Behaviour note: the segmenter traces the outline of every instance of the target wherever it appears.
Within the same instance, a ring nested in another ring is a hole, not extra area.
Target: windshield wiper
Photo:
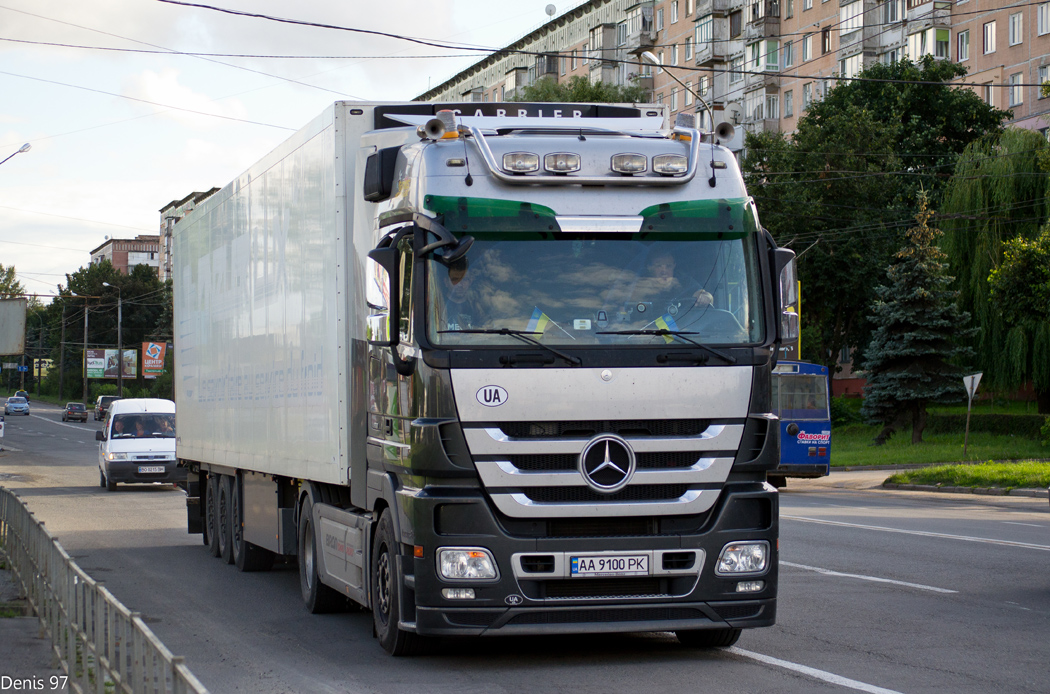
[[[737,359],[731,355],[686,337],[688,335],[699,335],[699,332],[691,332],[663,329],[641,329],[637,330],[599,331],[594,334],[633,335],[672,336],[702,349],[732,364],[736,363]]]
[[[548,345],[544,344],[531,335],[540,335],[543,333],[532,331],[527,331],[504,328],[497,329],[467,329],[449,330],[437,331],[441,334],[448,333],[473,334],[487,334],[506,335],[514,337],[526,343],[543,348],[560,357],[573,365],[578,365],[582,364],[582,360],[577,357],[567,354]]]

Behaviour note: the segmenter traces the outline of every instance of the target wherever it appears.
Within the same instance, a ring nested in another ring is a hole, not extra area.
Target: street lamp
[[[15,156],[15,155],[29,151],[31,147],[30,143],[26,143],[13,153],[1,161],[0,160],[0,164],[4,163]]]
[[[118,397],[123,397],[122,385],[123,361],[122,332],[122,300],[120,287],[112,285],[106,281],[101,284],[106,287],[115,288],[118,292],[118,342],[117,349],[118,353],[117,376]]]

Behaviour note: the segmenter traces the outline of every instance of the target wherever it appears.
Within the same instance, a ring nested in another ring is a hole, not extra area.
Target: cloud
[[[156,111],[190,126],[198,128],[217,126],[219,119],[193,113],[215,114],[232,118],[247,118],[247,111],[238,99],[213,99],[180,82],[180,72],[172,67],[158,72],[147,70],[133,76],[126,80],[121,93],[127,96],[177,108],[167,109],[161,106],[150,106]]]

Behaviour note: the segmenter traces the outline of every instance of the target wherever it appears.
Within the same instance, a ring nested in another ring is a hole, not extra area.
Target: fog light
[[[739,542],[728,544],[723,548],[716,567],[716,574],[720,575],[746,573],[755,573],[766,570],[769,553],[769,544],[765,541],[755,541],[753,542]]]
[[[736,592],[741,593],[760,592],[764,587],[764,581],[748,581],[737,583]]]
[[[682,174],[686,172],[688,167],[688,160],[685,155],[673,154],[662,154],[653,157],[653,171],[657,173],[667,175]]]
[[[511,152],[503,155],[503,169],[510,173],[528,173],[537,171],[539,167],[539,158],[537,154],[525,152]]]
[[[569,153],[549,153],[544,156],[544,169],[553,173],[569,173],[579,171],[581,167],[581,158],[579,154]]]
[[[612,156],[611,163],[611,169],[615,172],[628,175],[632,174],[643,173],[647,170],[648,160],[643,154],[629,153],[621,153]]]
[[[454,580],[489,580],[497,578],[495,563],[488,551],[480,548],[446,548],[438,550],[438,561],[440,569],[440,575],[444,578]]]
[[[441,590],[443,598],[450,599],[475,599],[475,592],[473,588],[446,588]]]

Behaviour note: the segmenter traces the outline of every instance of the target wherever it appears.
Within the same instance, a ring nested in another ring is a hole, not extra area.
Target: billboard
[[[167,343],[161,342],[142,342],[142,369],[144,378],[155,378],[164,372],[164,365]]]
[[[88,349],[86,355],[85,374],[87,378],[96,378],[117,379],[117,349]],[[124,353],[122,379],[133,379],[137,377],[137,349],[124,349]]]
[[[26,327],[26,320],[27,298],[14,298],[12,299],[0,299],[0,355],[20,354],[24,352],[24,346]]]

